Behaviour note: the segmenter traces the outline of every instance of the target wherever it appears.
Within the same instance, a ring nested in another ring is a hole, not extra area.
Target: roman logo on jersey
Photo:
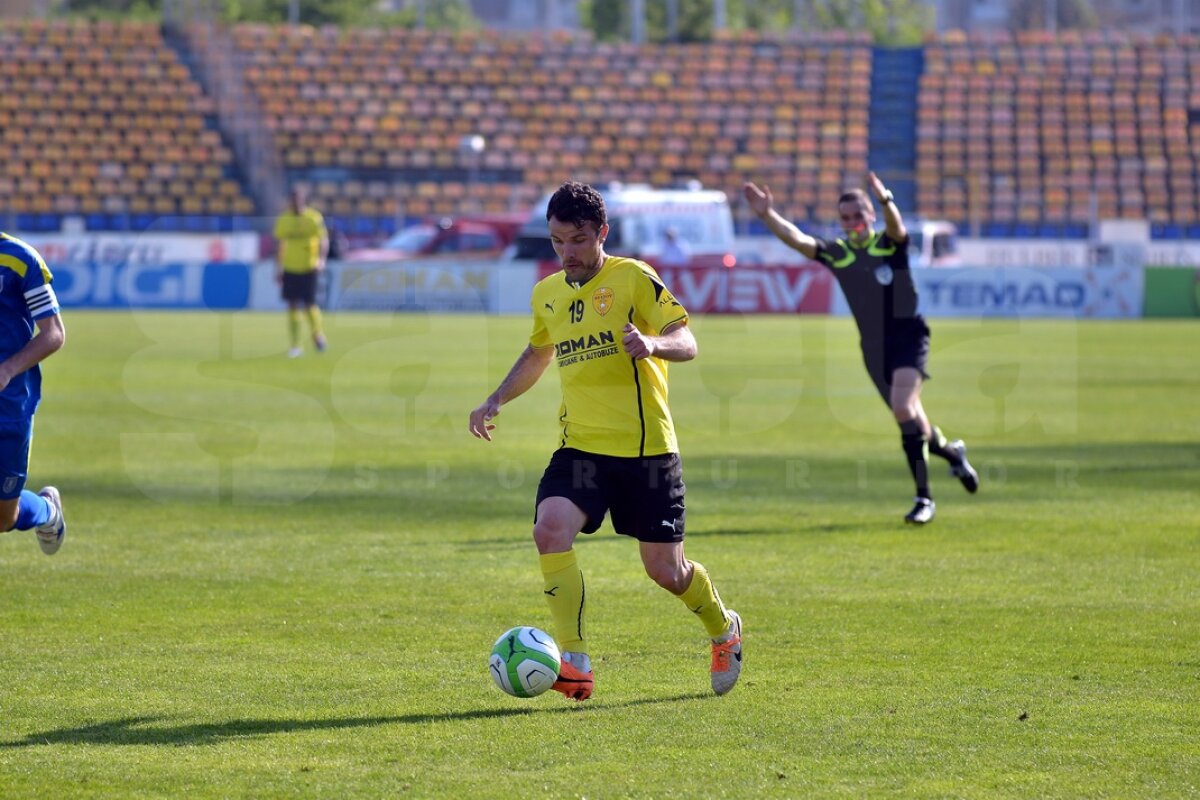
[[[614,298],[614,293],[612,289],[605,287],[601,287],[594,292],[592,298],[592,303],[594,310],[602,316],[606,315],[612,307]]]
[[[615,344],[615,338],[612,331],[603,331],[596,335],[589,335],[561,341],[555,345],[557,358],[561,358],[582,351],[590,351],[599,349]]]

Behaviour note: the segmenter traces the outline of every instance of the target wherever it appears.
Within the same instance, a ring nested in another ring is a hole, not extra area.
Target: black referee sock
[[[921,432],[920,425],[914,420],[900,423],[902,435],[902,444],[910,470],[916,485],[916,496],[923,498],[931,498],[928,483],[928,458],[929,442]]]
[[[957,452],[947,449],[948,439],[937,426],[931,424],[932,436],[928,443],[928,449],[930,454],[936,455],[952,463],[958,463],[958,457]]]

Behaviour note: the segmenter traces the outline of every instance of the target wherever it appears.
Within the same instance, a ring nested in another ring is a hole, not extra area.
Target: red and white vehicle
[[[345,254],[343,260],[351,262],[373,262],[394,261],[414,258],[459,257],[477,258],[498,256],[513,242],[526,219],[525,215],[477,215],[479,216],[449,217],[423,222],[403,228],[377,247],[354,249]]]

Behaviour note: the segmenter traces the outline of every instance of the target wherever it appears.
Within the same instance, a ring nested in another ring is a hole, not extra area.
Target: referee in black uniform
[[[950,441],[929,421],[919,397],[924,380],[930,378],[926,370],[931,330],[917,310],[917,295],[909,268],[907,231],[891,194],[874,173],[868,173],[868,186],[883,210],[885,231],[875,231],[876,214],[868,193],[861,189],[847,190],[838,199],[839,217],[844,236],[831,242],[806,234],[775,211],[770,187],[747,183],[743,190],[750,207],[782,242],[833,271],[858,326],[864,362],[870,377],[900,426],[903,449],[916,486],[915,504],[904,520],[922,525],[933,520],[935,509],[928,482],[928,455],[930,451],[949,462],[951,475],[959,479],[968,492],[975,493],[979,484],[978,475],[967,460],[964,441]]]

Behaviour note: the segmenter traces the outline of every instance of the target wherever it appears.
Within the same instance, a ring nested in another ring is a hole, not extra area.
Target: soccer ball
[[[525,698],[537,696],[549,690],[558,678],[561,662],[560,650],[554,640],[542,630],[529,626],[518,626],[507,631],[497,639],[490,655],[489,670],[497,686],[509,695]]]

